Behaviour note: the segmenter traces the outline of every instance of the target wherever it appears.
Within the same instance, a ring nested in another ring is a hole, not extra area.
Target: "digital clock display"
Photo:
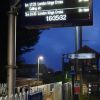
[[[67,19],[67,15],[49,15],[51,16],[46,16],[46,21],[63,21]]]

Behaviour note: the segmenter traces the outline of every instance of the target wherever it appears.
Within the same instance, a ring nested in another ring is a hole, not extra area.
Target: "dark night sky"
[[[44,60],[43,63],[44,63],[49,67],[53,68],[55,70],[61,70],[62,68],[61,61],[61,57],[63,53],[73,53],[75,50],[75,27],[66,27],[62,28],[51,28],[47,30],[44,30],[42,34],[40,35],[40,39],[38,43],[36,44],[35,49],[36,50],[27,53],[21,56],[24,57],[26,63],[35,63],[37,62],[37,58],[39,55],[43,55],[44,56]],[[83,45],[87,45],[96,50],[99,52],[100,52],[100,26],[99,28],[100,24],[100,12],[99,14],[100,6],[100,1],[98,0],[94,0],[93,3],[93,26],[87,26],[83,27]]]

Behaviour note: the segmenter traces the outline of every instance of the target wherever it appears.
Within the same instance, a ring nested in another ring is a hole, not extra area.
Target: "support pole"
[[[39,84],[39,75],[40,71],[39,73],[40,67],[40,61],[38,57],[38,69],[37,74],[38,78],[37,76],[38,82],[38,86]]]
[[[7,75],[8,73],[7,77],[8,89],[8,100],[12,100],[11,96],[15,94],[15,90],[16,80],[16,17],[17,15],[15,9],[12,7],[11,7],[9,12],[8,15],[9,13],[8,18],[8,53],[7,66],[8,70],[7,70],[8,72]]]
[[[76,55],[78,53],[79,45],[79,36],[80,28],[81,27],[77,26],[75,28],[75,49]],[[76,57],[75,62],[75,67],[76,75],[74,77],[73,82],[73,86],[75,84],[75,80],[77,80],[78,70],[78,59]],[[78,95],[74,93],[73,95],[74,99],[72,100],[79,100],[79,95]]]
[[[76,26],[75,39],[75,51],[77,52],[79,48],[79,39],[80,27],[78,26]]]
[[[77,55],[79,49],[82,48],[82,26],[76,26],[76,30],[75,39],[75,49]],[[76,81],[77,79],[78,73],[80,76],[80,97],[81,100],[82,90],[82,68],[78,68],[78,59],[76,57],[76,74],[77,72],[76,77]],[[79,97],[76,96],[76,100],[78,100],[79,98]]]
[[[75,39],[75,49],[76,51],[81,48],[82,48],[82,26],[76,26],[76,30]]]
[[[79,26],[79,35],[80,39],[79,42],[80,40],[79,44],[79,48],[82,48],[82,26]]]

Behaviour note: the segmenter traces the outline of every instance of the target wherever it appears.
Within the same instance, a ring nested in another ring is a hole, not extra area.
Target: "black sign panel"
[[[28,28],[41,28],[56,27],[73,26],[81,26],[92,25],[93,18],[91,17],[93,16],[92,13],[92,0],[25,0],[23,1],[22,2],[22,7],[21,18],[23,26],[27,27]]]

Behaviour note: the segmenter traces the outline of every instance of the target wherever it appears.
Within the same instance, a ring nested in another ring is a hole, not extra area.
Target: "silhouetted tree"
[[[40,31],[36,29],[32,30],[30,30],[23,28],[18,28],[17,33],[17,37],[16,42],[17,40],[17,47],[16,45],[17,49],[16,52],[17,50],[17,56],[25,53],[31,51],[29,50],[33,50],[33,46],[37,43],[39,39],[39,35],[41,32]]]
[[[32,50],[34,50],[33,46],[37,43],[39,39],[39,35],[41,32],[40,31],[36,29],[32,30],[30,30],[23,28],[18,28],[17,33],[17,37],[16,42],[17,40],[16,44],[17,42],[16,50],[17,56],[17,60],[18,62],[21,61],[20,55],[21,55]]]

